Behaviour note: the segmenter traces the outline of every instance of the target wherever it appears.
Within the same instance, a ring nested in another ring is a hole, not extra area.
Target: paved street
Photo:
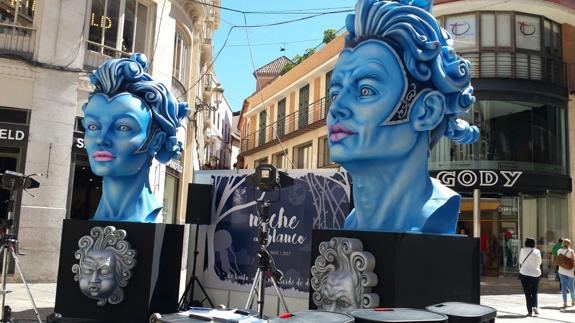
[[[539,294],[540,312],[539,317],[526,317],[525,301],[517,279],[513,278],[487,278],[482,281],[482,294],[481,301],[483,305],[492,306],[498,310],[498,317],[497,322],[560,322],[571,323],[575,322],[575,307],[570,307],[567,312],[563,313],[558,310],[562,302],[560,293],[556,291],[558,285],[555,281],[542,280],[541,285],[542,293]],[[7,302],[12,308],[17,322],[36,322],[29,299],[22,284],[8,284],[8,290],[13,291],[8,294]],[[56,284],[32,284],[31,289],[43,319],[53,310]]]

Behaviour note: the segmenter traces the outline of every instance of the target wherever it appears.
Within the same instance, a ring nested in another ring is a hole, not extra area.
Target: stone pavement
[[[521,289],[519,281],[515,278],[484,278],[481,283],[482,293],[481,304],[496,308],[498,312],[497,322],[507,323],[533,322],[550,323],[548,322],[575,323],[575,307],[569,307],[566,313],[559,312],[559,307],[562,303],[561,295],[558,291],[558,283],[553,281],[541,280],[539,299],[540,313],[539,317],[526,317],[525,301]],[[9,284],[7,289],[13,291],[7,295],[6,303],[12,307],[14,317],[18,323],[37,322],[29,299],[23,284],[14,284]],[[56,284],[38,284],[29,285],[37,306],[43,319],[53,311],[56,288]]]

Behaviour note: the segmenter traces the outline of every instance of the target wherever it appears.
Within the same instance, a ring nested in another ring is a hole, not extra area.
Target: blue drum
[[[417,309],[399,308],[387,308],[385,309],[367,309],[350,311],[350,314],[355,318],[355,322],[360,323],[385,322],[420,323],[448,323],[448,317],[442,314]]]

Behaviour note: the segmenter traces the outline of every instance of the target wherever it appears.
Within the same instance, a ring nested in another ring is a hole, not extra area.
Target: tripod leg
[[[8,250],[12,256],[15,262],[15,266],[18,271],[22,281],[24,284],[29,297],[31,302],[33,306],[33,309],[35,313],[39,323],[43,323],[39,313],[34,299],[27,282],[26,281],[23,273],[19,264],[19,260],[14,251],[13,247],[11,247]]]
[[[191,285],[195,282],[194,281],[193,279],[190,279],[186,286],[186,287],[183,294],[180,299],[178,305],[179,310],[182,311],[188,310],[189,304],[190,303],[187,298],[188,294],[189,294]]]
[[[193,280],[197,283],[204,295],[206,300],[207,300],[211,307],[213,308],[215,307],[212,301],[205,290],[201,283],[197,277],[193,277],[196,278]],[[193,298],[193,295],[192,296]]]
[[[6,315],[5,307],[6,293],[7,295],[6,286],[6,278],[8,271],[8,264],[9,266],[8,257],[8,253],[9,251],[4,244],[0,248],[0,252],[2,255],[2,271],[1,275],[2,299],[0,311],[0,322],[5,322],[9,319]]]
[[[256,288],[259,281],[259,277],[261,274],[261,272],[259,268],[258,268],[256,272],[256,274],[254,278],[253,283],[250,289],[249,295],[245,306],[245,309],[251,309],[253,302],[254,293],[256,293]]]
[[[270,279],[277,294],[281,304],[283,307],[286,313],[289,313],[289,310],[286,303],[284,298],[279,289],[275,279],[273,276],[270,276]]]
[[[265,272],[261,270],[259,278],[259,293],[257,302],[258,304],[258,308],[259,318],[262,319],[263,317],[264,306],[265,296],[265,276],[267,272]]]

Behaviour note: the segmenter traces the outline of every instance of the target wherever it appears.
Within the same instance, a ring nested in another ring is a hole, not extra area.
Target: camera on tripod
[[[273,258],[267,247],[269,236],[270,206],[272,202],[278,201],[281,193],[280,189],[294,184],[294,179],[290,177],[287,173],[279,171],[271,164],[259,164],[254,173],[246,177],[246,183],[255,187],[262,192],[278,191],[277,198],[271,201],[264,193],[261,198],[256,200],[260,220],[258,224],[258,238],[259,250],[258,255],[259,261],[258,268],[251,287],[245,307],[247,309],[251,308],[256,297],[259,317],[263,319],[263,313],[265,298],[265,279],[268,278],[272,285],[285,311],[289,312],[287,305],[278,287],[278,282],[282,280],[283,274],[276,266]]]
[[[31,188],[38,188],[40,185],[40,183],[32,178],[31,179],[32,174],[27,176],[21,173],[16,172],[7,170],[2,174],[0,174],[1,180],[0,179],[1,188],[7,190],[25,190]]]
[[[18,250],[18,240],[15,234],[12,233],[12,227],[14,223],[14,217],[16,198],[16,193],[25,190],[39,187],[41,183],[30,177],[35,175],[26,175],[16,172],[7,170],[2,174],[0,174],[0,189],[10,190],[10,197],[7,203],[7,211],[6,218],[0,221],[0,252],[4,266],[2,267],[1,280],[0,285],[5,289],[8,270],[7,265],[9,262],[9,257],[13,257],[14,265],[26,289],[32,304],[34,312],[39,323],[43,323],[36,306],[35,302],[28,285],[25,279],[19,264],[18,255],[23,255]],[[12,322],[11,317],[12,312],[10,306],[6,305],[6,298],[7,290],[0,290],[1,305],[0,308],[0,322]]]
[[[269,164],[259,164],[256,168],[254,173],[246,177],[246,184],[253,185],[261,191],[266,192],[272,191],[278,188],[283,188],[294,184],[294,179],[290,177],[287,173],[277,170],[273,165]]]

